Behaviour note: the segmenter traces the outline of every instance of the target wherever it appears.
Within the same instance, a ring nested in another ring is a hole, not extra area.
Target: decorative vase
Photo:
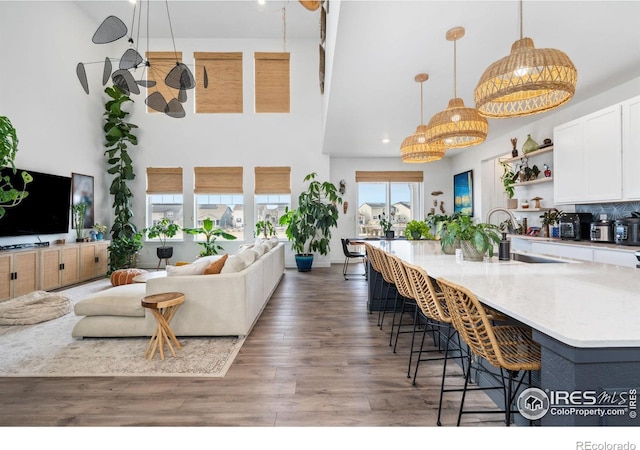
[[[99,232],[96,235],[96,240],[103,240],[104,238],[104,237],[103,233]]]
[[[455,254],[455,250],[461,248],[460,242],[457,238],[456,240],[455,238],[454,245],[446,245],[442,247],[443,252],[446,254],[450,255],[454,255]]]
[[[528,134],[528,137],[524,144],[523,143],[522,150],[524,154],[525,154],[538,150],[539,147],[537,143],[532,139],[530,134]]]
[[[484,253],[480,253],[475,246],[472,241],[461,241],[461,248],[463,255],[465,261],[483,261],[484,257]]]

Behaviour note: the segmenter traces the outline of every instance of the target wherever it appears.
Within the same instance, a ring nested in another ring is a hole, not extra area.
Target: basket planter
[[[461,245],[460,245],[463,255],[465,261],[483,261],[484,257],[484,253],[479,253],[472,241],[461,241]]]
[[[172,257],[173,253],[173,247],[159,247],[156,249],[157,255],[158,259],[169,259]]]

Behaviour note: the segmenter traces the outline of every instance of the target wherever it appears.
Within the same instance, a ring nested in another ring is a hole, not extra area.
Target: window
[[[271,53],[257,52],[254,54],[255,68],[255,113],[290,113],[290,53]]]
[[[273,224],[278,238],[286,239],[285,228],[279,225],[279,219],[284,213],[287,207],[291,207],[290,167],[255,167],[255,191],[256,221],[269,221]]]
[[[243,113],[243,87],[242,52],[194,52],[196,67],[196,83],[195,106],[196,113]],[[205,89],[204,67],[207,73],[207,86]]]
[[[155,86],[147,88],[147,94],[150,95],[155,92],[161,93],[166,103],[173,99],[179,97],[179,90],[167,86],[164,80],[169,72],[176,66],[176,62],[182,62],[182,52],[147,52],[146,56],[150,64],[146,76],[147,80],[155,82]],[[147,107],[147,112],[159,112],[154,109]]]
[[[180,227],[179,231],[173,239],[178,240],[182,240],[183,236],[182,228],[184,224],[183,217],[182,168],[147,168],[147,189],[146,228],[154,225],[164,218],[167,218]]]
[[[397,172],[356,172],[356,180],[358,184],[358,217],[357,221],[358,229],[357,233],[359,237],[381,236],[381,228],[379,222],[381,214],[390,219],[398,236],[402,236],[407,222],[413,219],[421,219],[420,197],[421,183],[423,179],[423,172],[408,172],[401,171]]]
[[[195,217],[195,227],[201,227],[206,218],[211,219],[215,226],[234,236],[240,240],[244,239],[245,224],[244,219],[243,167],[194,167]]]

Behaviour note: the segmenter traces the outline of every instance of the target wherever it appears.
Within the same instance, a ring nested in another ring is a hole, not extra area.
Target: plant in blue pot
[[[94,224],[93,228],[96,234],[96,240],[103,240],[104,238],[104,232],[105,234],[108,228],[106,225],[102,225],[102,224],[97,223],[95,224]]]

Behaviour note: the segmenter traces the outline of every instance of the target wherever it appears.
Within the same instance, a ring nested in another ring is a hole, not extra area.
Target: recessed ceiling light
[[[266,4],[266,0],[258,0],[258,4],[260,5],[264,5]]]

